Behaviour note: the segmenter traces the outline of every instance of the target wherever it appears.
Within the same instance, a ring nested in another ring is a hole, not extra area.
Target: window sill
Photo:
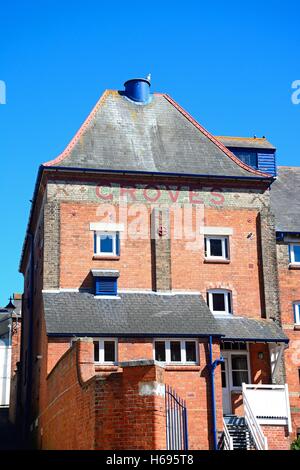
[[[296,264],[297,263],[290,263],[289,265],[289,269],[294,270],[300,270],[300,263]]]
[[[116,255],[93,255],[93,260],[119,260],[120,258],[120,256]]]
[[[230,260],[223,259],[205,258],[204,261],[204,263],[211,264],[230,264]]]
[[[200,371],[201,369],[201,367],[200,366],[195,364],[193,365],[184,364],[180,365],[181,364],[173,365],[167,364],[169,365],[165,365],[165,370],[168,371]]]
[[[105,372],[116,371],[120,370],[120,367],[118,365],[112,364],[105,364],[95,363],[95,371],[98,372]]]

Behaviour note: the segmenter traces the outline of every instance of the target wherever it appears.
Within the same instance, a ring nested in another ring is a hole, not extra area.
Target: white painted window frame
[[[118,362],[118,339],[116,338],[105,337],[105,338],[94,337],[92,342],[98,342],[99,344],[99,361],[94,361],[95,364],[116,365]],[[115,361],[104,361],[104,342],[106,341],[115,342]],[[72,338],[70,342],[71,347],[73,343],[73,342],[77,340],[79,338]]]
[[[199,343],[197,339],[193,338],[155,338],[153,341],[153,357],[155,361],[155,342],[164,342],[165,344],[166,357],[166,361],[157,361],[163,364],[170,365],[199,365]],[[171,361],[171,354],[170,343],[173,342],[180,342],[181,354],[181,361]],[[185,342],[194,342],[196,351],[196,361],[186,361],[186,351]]]
[[[99,361],[95,361],[94,360],[95,364],[115,365],[118,363],[118,342],[117,338],[111,338],[107,337],[105,338],[101,338],[95,337],[97,338],[93,338],[93,342],[98,342],[99,344]],[[104,358],[104,343],[107,342],[114,342],[115,346],[115,361],[105,361]]]
[[[289,245],[290,257],[290,264],[295,265],[299,265],[300,267],[300,261],[296,261],[295,259],[295,255],[294,248],[296,246],[300,246],[300,243],[291,243],[290,241]]]
[[[205,235],[206,245],[206,254],[205,259],[212,260],[224,260],[228,261],[230,259],[229,242],[229,237],[227,236],[213,235]],[[221,240],[222,244],[222,256],[215,256],[211,254],[211,240]],[[226,257],[226,239],[227,241],[228,257]]]
[[[293,308],[294,318],[294,322],[296,325],[300,325],[300,301],[297,301],[293,302]]]
[[[236,355],[239,356],[246,356],[248,369],[247,371],[248,375],[247,384],[251,383],[250,382],[251,373],[250,366],[250,359],[248,345],[247,346],[247,350],[231,350],[222,351],[222,356],[227,359],[228,370],[229,384],[229,390],[232,391],[242,391],[242,386],[235,386],[233,385],[232,362],[232,356]]]
[[[214,315],[231,315],[234,313],[233,312],[232,291],[225,289],[211,289],[207,291],[208,295],[208,305],[211,311]],[[224,294],[225,300],[225,311],[214,311],[213,308],[213,294]],[[228,295],[229,293],[231,300],[231,312],[229,312],[229,308]]]
[[[109,256],[116,256],[116,246],[117,232],[115,231],[95,231],[96,241],[96,251],[94,254],[98,256],[104,256],[102,257]],[[101,243],[100,243],[102,235],[111,235],[112,237],[112,252],[101,252]]]

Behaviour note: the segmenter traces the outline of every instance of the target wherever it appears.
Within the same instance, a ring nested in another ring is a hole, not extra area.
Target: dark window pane
[[[166,361],[166,355],[165,346],[165,342],[156,341],[155,344],[155,358],[157,361],[164,362]]]
[[[113,239],[112,235],[101,235],[100,238],[100,249],[101,253],[112,253],[113,251]]]
[[[232,355],[232,369],[235,370],[246,370],[248,369],[247,362],[247,357],[244,355],[239,356],[237,355]]]
[[[228,299],[228,312],[231,313],[232,313],[232,309],[231,298],[231,293],[229,292],[227,293]]]
[[[243,151],[245,152],[238,151],[234,151],[234,152],[240,160],[247,164],[247,165],[257,168],[257,163],[258,165],[257,158],[257,153],[255,152],[249,152]]]
[[[232,343],[228,342],[225,342],[224,345],[224,349],[227,350],[231,350],[232,348]]]
[[[113,341],[105,341],[104,344],[104,361],[107,362],[114,362],[115,360],[115,342]]]
[[[171,341],[170,343],[170,347],[171,361],[174,362],[180,362],[181,360],[181,347],[180,342],[176,341]]]
[[[225,363],[223,363],[225,362],[221,363],[221,374],[222,384],[222,388],[226,388],[227,384],[226,383],[226,376]]]
[[[99,362],[99,342],[97,341],[95,341],[93,342],[94,346],[94,360],[95,362]]]
[[[196,343],[193,341],[186,341],[186,361],[189,362],[196,362]]]
[[[222,240],[220,239],[210,239],[210,254],[211,256],[215,256],[222,257]]]
[[[205,236],[204,240],[205,248],[205,258],[207,255],[207,239]]]
[[[229,251],[228,246],[229,242],[228,238],[225,238],[225,258],[228,259],[229,259]]]
[[[218,293],[214,293],[212,294],[213,300],[213,311],[225,311],[225,298],[224,294]]]
[[[294,245],[294,258],[295,262],[300,262],[300,245]]]
[[[242,350],[247,350],[247,346],[245,342],[243,342],[245,343],[241,342],[237,344],[239,344],[239,349]]]
[[[242,383],[247,383],[248,381],[248,375],[247,371],[233,371],[232,374],[232,378],[233,386],[237,387],[241,387],[242,385]]]

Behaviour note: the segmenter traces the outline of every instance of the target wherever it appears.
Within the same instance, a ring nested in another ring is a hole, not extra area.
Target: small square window
[[[207,295],[207,299],[208,305],[212,313],[219,314],[231,314],[232,312],[232,305],[231,292],[226,290],[217,289],[215,290],[208,291]]]
[[[290,244],[289,244],[290,262],[290,263],[295,264],[300,264],[300,243],[296,244],[297,243],[292,243]]]
[[[101,256],[119,256],[120,252],[120,247],[119,232],[94,232],[94,254]]]
[[[206,236],[205,239],[205,257],[208,259],[212,258],[219,259],[228,260],[229,258],[229,251],[228,247],[229,245],[229,241],[228,237],[220,236]]]
[[[109,339],[96,339],[98,340],[94,340],[94,361],[101,364],[104,363],[111,364],[116,362],[117,360],[117,340]]]

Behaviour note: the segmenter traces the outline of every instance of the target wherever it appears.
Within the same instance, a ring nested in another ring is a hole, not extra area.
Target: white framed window
[[[117,339],[111,338],[94,338],[93,342],[94,346],[94,362],[101,364],[116,364],[118,359],[117,358],[117,349],[118,343]]]
[[[299,264],[300,266],[300,243],[289,243],[289,247],[290,263],[293,264]]]
[[[156,361],[168,364],[198,364],[199,359],[198,356],[198,341],[194,339],[178,339],[155,339],[153,343],[153,356]]]
[[[206,235],[204,239],[205,243],[205,259],[225,260],[229,260],[229,238],[226,236]]]
[[[231,291],[223,289],[216,289],[207,291],[207,303],[212,313],[217,314],[232,314],[232,298]]]
[[[118,343],[117,339],[113,338],[93,338],[94,352],[94,362],[100,364],[116,364],[118,360],[117,358],[118,348]],[[72,338],[70,344],[72,347],[73,343],[78,338]]]
[[[94,231],[94,254],[100,256],[118,256],[120,253],[119,232],[111,231]]]
[[[295,301],[293,305],[294,311],[294,320],[295,324],[300,325],[300,301],[296,302]]]

